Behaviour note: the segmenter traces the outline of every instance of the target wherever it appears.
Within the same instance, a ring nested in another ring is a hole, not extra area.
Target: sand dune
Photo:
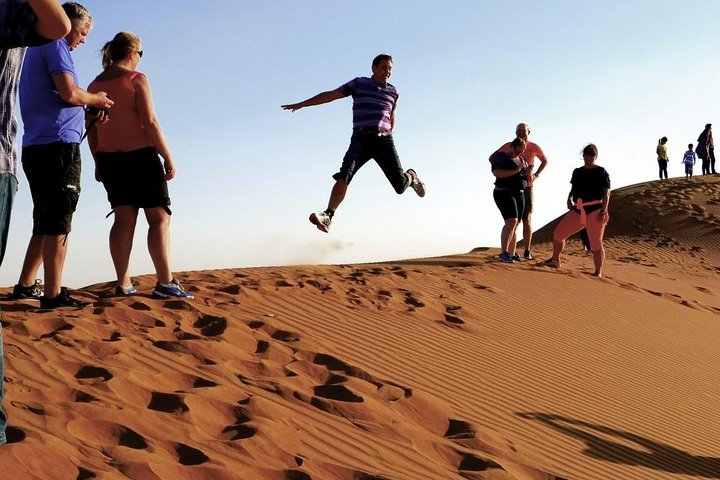
[[[720,284],[720,177],[642,184],[613,191],[605,278],[592,278],[592,262],[576,242],[569,242],[562,270],[547,269],[538,261],[509,265],[496,263],[497,250],[480,248],[468,254],[378,264],[248,268],[183,273],[182,280],[197,296],[194,301],[159,300],[143,294],[127,298],[110,297],[111,283],[80,289],[78,297],[95,301],[93,309],[40,311],[33,301],[2,302],[6,361],[6,408],[10,417],[9,444],[0,448],[0,480],[9,479],[349,480],[490,479],[495,480],[720,479]],[[538,231],[537,259],[549,257],[552,224]],[[153,279],[139,276],[139,292],[150,292]]]

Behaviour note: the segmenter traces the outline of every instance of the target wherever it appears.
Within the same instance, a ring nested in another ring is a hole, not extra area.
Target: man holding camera
[[[83,43],[93,25],[92,18],[86,8],[74,2],[61,5],[71,22],[71,30],[64,38],[40,47],[28,49],[20,83],[21,112],[25,129],[23,138],[22,161],[33,199],[33,233],[29,243],[18,284],[14,287],[13,298],[39,298],[41,308],[73,307],[80,308],[90,305],[70,297],[66,288],[61,287],[62,272],[67,251],[67,237],[71,229],[72,217],[79,198],[81,165],[80,144],[84,121],[84,104],[106,110],[114,104],[105,92],[89,93],[80,87],[70,53]],[[45,276],[44,295],[40,296],[34,280],[41,263]]]

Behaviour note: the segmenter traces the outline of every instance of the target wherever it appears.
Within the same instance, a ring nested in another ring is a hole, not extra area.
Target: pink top
[[[98,122],[95,126],[97,130],[97,152],[126,152],[153,146],[151,140],[146,131],[142,128],[136,105],[136,93],[132,81],[136,76],[145,74],[136,71],[132,71],[115,79],[101,81],[95,80],[88,86],[88,92],[94,93],[105,90],[115,103],[110,110],[109,121],[103,124]]]

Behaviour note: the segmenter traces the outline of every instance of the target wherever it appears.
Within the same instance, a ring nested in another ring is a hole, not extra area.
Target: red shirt
[[[96,126],[97,132],[97,152],[125,152],[132,151],[147,147],[153,146],[151,139],[141,125],[136,106],[136,93],[132,81],[136,76],[145,74],[136,71],[132,71],[113,79],[102,81],[95,80],[88,87],[88,92],[94,93],[105,90],[115,103],[110,110],[109,122],[102,124],[98,122]]]

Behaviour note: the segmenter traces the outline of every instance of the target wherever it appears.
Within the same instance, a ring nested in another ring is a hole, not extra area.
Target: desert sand
[[[536,233],[535,260],[508,265],[496,262],[497,249],[477,248],[466,254],[374,264],[271,267],[185,272],[179,276],[197,298],[190,301],[152,299],[153,276],[137,277],[139,296],[111,297],[112,282],[82,288],[75,296],[95,302],[93,309],[40,311],[36,301],[2,302],[6,360],[6,402],[10,443],[0,448],[0,479],[269,480],[430,480],[451,479],[577,480],[720,479],[720,176],[642,184],[613,191],[606,240],[607,258],[603,278],[592,277],[592,259],[575,239],[569,242],[559,271],[540,262],[550,256],[552,223]]]

